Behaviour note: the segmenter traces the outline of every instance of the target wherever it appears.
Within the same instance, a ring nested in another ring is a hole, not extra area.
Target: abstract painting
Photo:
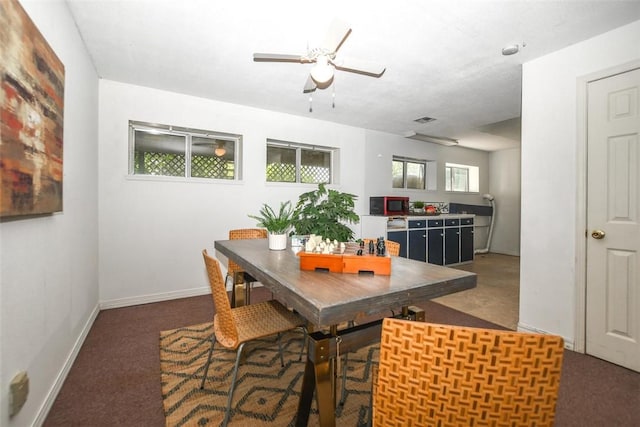
[[[26,215],[35,215],[62,211],[63,169],[63,118],[64,96],[64,66],[53,51],[17,0],[1,0],[0,5],[0,210],[0,217],[10,217]]]

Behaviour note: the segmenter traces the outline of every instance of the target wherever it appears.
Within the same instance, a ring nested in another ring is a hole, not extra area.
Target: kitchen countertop
[[[391,216],[375,215],[371,215],[373,216],[402,219],[406,218],[409,219],[427,219],[450,218],[460,218],[464,217],[466,218],[471,217],[475,217],[475,214],[459,213],[442,213],[444,214],[432,215],[420,214],[398,215]]]
[[[445,213],[447,214],[431,215],[425,215],[415,214],[404,216],[379,216],[382,218],[386,218],[386,224],[387,230],[392,230],[396,231],[408,229],[410,221],[426,221],[454,219],[475,218],[475,214],[453,214]]]
[[[411,219],[416,218],[420,218],[420,219],[424,218],[428,219],[439,218],[462,217],[473,217],[476,215],[472,214],[459,214],[445,213],[443,214],[433,215],[413,214],[407,215],[407,218]]]

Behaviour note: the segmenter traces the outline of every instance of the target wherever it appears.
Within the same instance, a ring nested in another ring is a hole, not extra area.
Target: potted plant
[[[316,190],[301,194],[293,214],[292,223],[296,235],[308,235],[313,234],[341,242],[346,242],[352,240],[354,233],[345,223],[358,224],[359,217],[354,210],[354,202],[357,196],[326,188],[324,184],[319,184]]]
[[[274,250],[282,250],[286,249],[287,243],[287,233],[292,225],[292,221],[293,209],[290,201],[280,202],[280,207],[277,213],[268,204],[264,203],[261,208],[258,215],[247,215],[258,221],[257,225],[268,230],[269,249]]]
[[[421,212],[424,210],[425,204],[424,202],[420,201],[416,201],[414,202],[413,203],[413,208],[414,212]]]

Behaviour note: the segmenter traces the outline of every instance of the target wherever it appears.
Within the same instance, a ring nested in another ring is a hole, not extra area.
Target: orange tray
[[[389,255],[381,256],[366,254],[359,256],[354,253],[334,254],[330,254],[308,253],[303,250],[297,253],[300,258],[300,269],[310,271],[323,270],[335,273],[349,273],[353,274],[366,273],[370,273],[382,275],[391,275],[391,259]]]

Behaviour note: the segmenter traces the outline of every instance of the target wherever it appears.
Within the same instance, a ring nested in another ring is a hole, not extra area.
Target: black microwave
[[[383,215],[387,216],[402,215],[409,215],[409,197],[395,196],[374,196],[370,198],[370,207],[369,211],[370,215]]]

